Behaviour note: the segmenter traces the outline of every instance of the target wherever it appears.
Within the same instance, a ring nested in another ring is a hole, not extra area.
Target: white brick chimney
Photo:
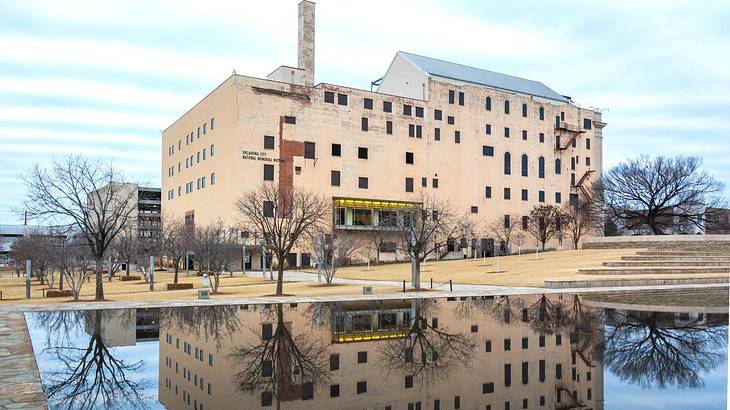
[[[304,84],[311,86],[314,84],[314,70],[315,48],[315,3],[307,0],[303,0],[299,3],[298,10],[298,67],[304,70]]]

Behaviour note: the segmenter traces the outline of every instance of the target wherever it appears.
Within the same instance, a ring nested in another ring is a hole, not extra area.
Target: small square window
[[[314,142],[304,142],[304,158],[307,159],[315,159],[315,147],[316,147]]]
[[[435,110],[434,111],[434,119],[440,121],[442,120],[442,111],[437,109]]]
[[[334,142],[331,146],[331,155],[333,156],[337,156],[337,157],[341,156],[341,145],[339,144],[334,144]]]
[[[416,107],[415,110],[415,116],[418,117],[423,118],[424,116],[424,111],[423,107]]]
[[[348,95],[344,94],[338,94],[338,105],[348,106]]]
[[[404,104],[403,107],[403,114],[409,116],[413,115],[412,114],[412,106],[407,104]]]
[[[405,160],[406,164],[414,164],[414,156],[413,152],[406,152],[405,156]]]
[[[334,104],[334,93],[330,91],[325,91],[324,94],[324,99],[325,103],[330,103]]]
[[[332,170],[331,173],[331,186],[340,186],[340,171]]]
[[[368,148],[366,147],[358,147],[358,159],[368,159]]]
[[[471,334],[472,333],[478,333],[478,325],[476,324],[472,324],[470,327]],[[477,213],[473,211],[478,207],[472,207],[472,213]]]
[[[383,111],[388,113],[392,112],[392,102],[388,101],[383,101]]]
[[[368,109],[372,110],[373,108],[373,100],[370,98],[364,98],[363,102],[364,108],[364,109]]]
[[[483,155],[486,156],[494,156],[494,147],[490,146],[483,146]]]
[[[359,177],[358,180],[358,187],[361,189],[368,189],[368,178],[366,177]]]
[[[335,397],[339,397],[340,395],[340,388],[339,384],[335,384],[330,386],[330,397],[334,398]]]
[[[264,136],[264,149],[274,149],[275,147],[275,141],[273,136]]]
[[[265,181],[274,181],[274,166],[270,164],[264,164],[263,179]]]
[[[591,119],[587,118],[585,118],[584,121],[583,128],[587,130],[590,130],[592,127],[592,123]]]
[[[448,116],[447,119],[447,123],[451,125],[454,125],[455,123],[455,118],[452,116]]]
[[[356,385],[356,393],[359,394],[363,394],[367,392],[367,382],[365,381],[358,381]]]
[[[262,392],[261,395],[261,406],[263,407],[267,407],[272,405],[273,400],[273,396],[272,392]]]
[[[358,364],[367,363],[367,351],[361,351],[357,353],[357,360]]]
[[[290,124],[296,124],[296,117],[292,116],[286,116],[284,117],[285,123]]]
[[[476,214],[474,213],[478,213],[478,206],[471,206],[470,208],[470,212]],[[472,332],[474,332],[474,330],[473,330],[476,325],[472,325]]]
[[[483,386],[483,394],[493,393],[494,391],[494,383],[492,382],[488,383],[484,383]]]
[[[434,188],[438,188],[439,186],[439,180],[437,178],[433,178],[432,181],[432,187]]]

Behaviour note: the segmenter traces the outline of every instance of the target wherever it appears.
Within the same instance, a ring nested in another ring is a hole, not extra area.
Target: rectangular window
[[[415,137],[415,124],[409,124],[408,133],[409,137]]]
[[[334,142],[331,146],[331,155],[333,156],[337,156],[337,157],[341,156],[341,145],[339,144],[334,144]]]
[[[464,106],[464,94],[463,92],[459,92],[458,95],[458,102],[460,106]]]
[[[207,150],[205,147],[202,152],[203,156],[203,160],[206,160],[207,158]]]
[[[590,138],[586,138],[586,149],[589,150],[591,149],[591,142]]]
[[[392,121],[388,120],[387,122],[386,120],[386,134],[392,135],[393,133],[393,125]]]
[[[527,216],[522,216],[522,228],[523,230],[527,230],[528,229],[529,221],[529,217]]]
[[[528,362],[522,362],[521,364],[521,368],[522,384],[524,385],[528,384],[529,380],[529,373]]]
[[[406,389],[414,387],[413,386],[413,376],[411,375],[406,375],[405,377],[404,384]]]
[[[528,190],[526,189],[522,189],[521,192],[521,200],[526,201],[528,201]]]
[[[339,397],[340,393],[340,388],[339,384],[335,384],[330,386],[330,397],[332,398],[336,397]]]
[[[366,177],[359,177],[358,180],[358,187],[361,189],[368,189],[368,178]]]
[[[494,383],[492,382],[488,383],[483,383],[483,394],[493,393],[494,391]]]
[[[405,191],[408,192],[413,192],[413,178],[407,177],[405,179]]]
[[[504,136],[505,138],[509,138],[510,136],[510,131],[509,127],[505,127],[504,130]]]
[[[340,171],[334,170],[332,170],[331,173],[331,186],[340,186]]]
[[[361,120],[361,127],[362,131],[368,131],[368,118],[364,117],[362,117]]]
[[[386,112],[391,113],[392,111],[392,102],[388,101],[383,101],[383,111]]]
[[[491,124],[486,124],[485,131],[487,135],[491,135],[492,131],[491,128]]]
[[[203,135],[206,135],[207,133],[207,123],[204,123],[203,128]]]
[[[273,328],[271,323],[263,323],[262,326],[261,336],[262,340],[269,340],[272,338],[273,334]],[[265,206],[267,202],[272,203],[269,201],[264,202]]]
[[[367,392],[367,382],[365,381],[358,381],[356,385],[356,393],[359,394],[363,394]]]
[[[337,353],[334,353],[330,354],[330,371],[339,370],[339,354]]]
[[[558,363],[555,367],[555,378],[558,379],[562,379],[562,365]]]
[[[358,364],[367,363],[367,351],[361,351],[357,353],[357,360]]]
[[[325,91],[324,94],[324,99],[325,103],[330,103],[334,104],[334,93],[330,91]]]
[[[503,347],[504,351],[508,351],[511,350],[511,339],[507,338],[505,338],[503,342]],[[508,215],[504,215],[507,217],[508,217]]]
[[[454,104],[455,100],[455,91],[453,90],[448,90],[448,103],[450,104]]]
[[[586,157],[585,160],[585,165],[589,167],[590,167],[591,163],[590,157]]]
[[[420,125],[416,125],[416,138],[422,138],[422,126]]]
[[[312,400],[314,397],[314,386],[312,382],[306,382],[302,384],[302,400]]]
[[[338,105],[347,106],[348,104],[348,95],[344,94],[339,94],[338,92]]]
[[[435,128],[434,131],[434,140],[436,141],[440,141],[440,128]]]
[[[546,363],[545,360],[539,360],[539,380],[540,382],[544,382],[545,380],[545,367]]]
[[[486,186],[485,189],[485,197],[487,198],[491,198],[492,196],[492,191],[491,186]]]
[[[460,131],[456,130],[458,131],[455,131],[454,138],[456,144],[460,144]]]
[[[290,124],[296,124],[296,117],[292,116],[286,116],[284,117],[285,123]]]
[[[478,213],[478,206],[471,206],[471,213],[475,213],[474,214]],[[472,333],[476,332],[474,330],[476,325],[472,325]]]
[[[212,144],[210,146],[210,155],[212,158],[215,154],[215,146],[216,145]]]
[[[415,116],[418,117],[423,118],[424,116],[424,108],[422,107],[415,107]]]
[[[358,159],[368,159],[368,148],[366,147],[358,147]]]
[[[427,187],[427,179],[426,177],[422,177],[421,180],[421,186],[423,187]]]
[[[263,216],[266,217],[273,217],[274,215],[274,203],[270,201],[264,201],[263,206]],[[265,339],[263,340],[269,340],[264,337],[266,337],[266,333],[264,333],[261,337]],[[271,326],[269,323],[269,332],[270,334],[271,330]],[[269,334],[268,337],[269,338],[272,336]],[[267,329],[264,327],[264,331],[265,330]],[[268,325],[263,325],[263,326],[267,326]]]
[[[201,127],[197,127],[197,137],[199,140],[201,132]]]
[[[454,409],[460,409],[460,396],[455,396],[454,399]]]
[[[411,116],[412,114],[412,106],[407,104],[404,104],[403,107],[403,115]]]
[[[432,187],[434,188],[438,188],[439,186],[439,180],[437,178],[433,178],[432,181]]]
[[[522,349],[528,349],[529,338],[527,337],[523,337],[522,340]]]
[[[486,156],[494,156],[494,147],[485,145],[484,147],[483,145],[483,155]]]
[[[539,133],[539,141],[540,143],[544,143],[545,138],[545,134],[543,133]]]
[[[211,118],[210,121],[210,128],[212,131],[215,127],[215,118]]]
[[[504,188],[504,198],[505,200],[509,200],[511,196],[511,192],[510,188]]]
[[[528,139],[527,132],[526,130],[522,130],[522,138],[523,140],[527,140]]]
[[[316,147],[314,142],[304,142],[304,158],[307,159],[314,159],[315,157],[315,147]]]
[[[210,181],[211,185],[215,185],[216,181],[216,175],[215,173],[211,173],[210,176]]]
[[[372,110],[373,108],[373,100],[370,98],[364,98],[363,102],[364,108],[364,109],[368,109]]]
[[[273,181],[274,179],[274,166],[270,164],[264,164],[264,181]]]
[[[561,203],[561,194],[560,192],[556,192],[555,195],[555,202],[557,203]]]
[[[442,111],[437,109],[435,110],[434,111],[434,119],[440,121],[442,120]]]
[[[556,346],[560,346],[562,343],[562,335],[560,334],[556,334],[555,340],[556,344]]]
[[[485,352],[489,353],[490,352],[492,351],[492,345],[491,340],[486,340],[485,343]]]
[[[583,128],[587,130],[590,130],[592,127],[592,123],[591,119],[585,118],[584,121]]]
[[[455,123],[455,118],[452,116],[448,116],[447,119],[447,123],[451,125],[454,125]]]
[[[414,164],[414,156],[413,152],[406,152],[405,156],[405,160],[406,164]]]
[[[504,382],[505,386],[510,386],[511,384],[511,363],[510,365],[509,363],[504,365]]]

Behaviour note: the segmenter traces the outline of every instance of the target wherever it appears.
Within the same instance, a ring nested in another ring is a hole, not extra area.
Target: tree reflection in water
[[[280,402],[300,398],[304,385],[310,385],[313,389],[318,386],[323,386],[329,383],[329,371],[326,345],[322,340],[311,337],[309,333],[292,335],[291,324],[285,321],[282,304],[275,304],[273,310],[268,310],[269,320],[273,321],[271,332],[256,338],[259,342],[235,348],[231,355],[239,371],[234,374],[235,382],[241,392],[269,394],[279,408]]]
[[[54,355],[57,362],[57,367],[50,371],[43,381],[45,393],[48,401],[68,408],[90,409],[101,407],[110,408],[123,403],[135,408],[143,408],[147,406],[139,392],[146,388],[148,382],[131,380],[129,376],[135,374],[143,365],[142,360],[131,363],[113,355],[113,350],[107,346],[102,333],[104,324],[112,320],[119,320],[122,326],[136,326],[132,310],[97,310],[80,312],[50,312],[40,316],[43,325],[49,335],[53,334],[57,335],[51,340],[59,345],[50,344],[42,352]],[[83,326],[89,337],[88,343],[82,347],[74,346],[69,336],[70,332]]]
[[[414,381],[426,386],[446,377],[454,371],[462,367],[469,367],[474,353],[475,343],[471,338],[459,333],[451,333],[444,329],[435,327],[425,318],[431,316],[430,311],[434,308],[435,301],[431,299],[411,299],[411,307],[410,324],[405,337],[388,340],[383,342],[376,348],[381,357],[383,371],[388,374],[395,372],[412,376]]]
[[[673,314],[654,312],[620,311],[606,310],[605,344],[603,348],[603,363],[613,373],[623,380],[648,388],[655,386],[661,388],[672,386],[683,388],[698,388],[704,385],[702,375],[714,369],[726,359],[722,351],[727,345],[727,315],[702,315],[686,320],[677,320]],[[715,320],[726,325],[719,327]]]

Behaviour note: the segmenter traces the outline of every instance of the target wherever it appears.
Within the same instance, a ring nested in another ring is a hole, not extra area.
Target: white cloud
[[[161,130],[168,126],[175,119],[170,116],[127,112],[115,110],[88,108],[73,108],[41,106],[0,105],[0,121],[15,122],[23,122],[33,124],[64,124],[87,125],[106,127],[112,126],[134,128],[145,128]]]

